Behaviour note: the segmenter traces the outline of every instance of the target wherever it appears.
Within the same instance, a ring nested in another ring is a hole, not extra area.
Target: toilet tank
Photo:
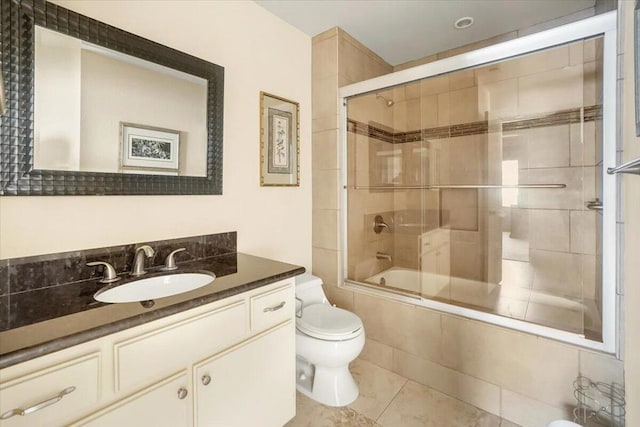
[[[328,303],[327,299],[322,287],[322,280],[318,277],[312,275],[308,273],[296,276],[295,280],[296,284],[295,296],[303,301],[304,306],[321,303]]]

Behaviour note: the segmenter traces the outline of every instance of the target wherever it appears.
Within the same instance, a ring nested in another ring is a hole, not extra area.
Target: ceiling
[[[296,0],[254,0],[260,5],[310,36],[316,35],[335,26],[340,27],[378,54],[390,64],[395,65],[484,39],[540,23],[593,7],[596,0]],[[453,25],[456,19],[471,15],[475,20],[474,26],[463,30],[455,29]]]

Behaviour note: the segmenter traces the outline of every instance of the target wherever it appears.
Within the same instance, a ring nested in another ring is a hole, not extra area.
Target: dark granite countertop
[[[232,253],[180,264],[178,269],[170,273],[161,273],[149,270],[149,277],[156,274],[171,274],[190,271],[208,271],[216,274],[216,279],[209,285],[181,294],[155,300],[151,307],[146,308],[139,302],[113,304],[100,303],[93,299],[93,293],[107,285],[97,283],[97,280],[79,282],[46,288],[39,294],[34,293],[32,301],[25,301],[16,316],[24,319],[24,326],[0,332],[0,369],[91,340],[228,297],[303,273],[306,269],[302,267],[241,253]],[[123,280],[113,285],[119,285],[129,280]]]

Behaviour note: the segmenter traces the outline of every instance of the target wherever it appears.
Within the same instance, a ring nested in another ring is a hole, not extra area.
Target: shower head
[[[386,106],[389,107],[393,106],[394,105],[394,101],[392,99],[388,99],[384,96],[379,94],[376,94],[376,99],[378,98],[382,98],[384,101]]]

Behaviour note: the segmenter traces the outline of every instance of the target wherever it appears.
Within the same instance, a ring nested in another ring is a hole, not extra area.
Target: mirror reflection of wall
[[[49,30],[36,27],[35,38],[35,127],[34,168],[41,170],[62,170],[96,172],[158,174],[189,176],[206,176],[207,150],[207,80],[104,48]],[[142,128],[153,128],[179,132],[179,142],[176,153],[178,168],[154,167],[152,160],[147,167],[127,166],[126,158],[127,144],[123,139],[122,123],[138,125]]]

